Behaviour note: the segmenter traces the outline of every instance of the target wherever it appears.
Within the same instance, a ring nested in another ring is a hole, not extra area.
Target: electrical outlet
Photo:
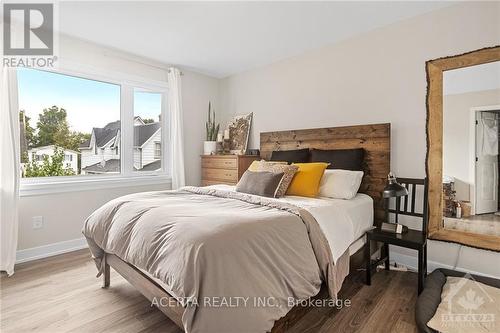
[[[32,218],[32,225],[33,229],[39,229],[43,228],[43,216],[35,216],[33,217]]]

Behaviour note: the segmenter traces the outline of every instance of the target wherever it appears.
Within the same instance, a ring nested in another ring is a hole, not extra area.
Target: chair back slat
[[[386,203],[386,214],[391,213],[396,214],[396,221],[398,220],[397,215],[405,215],[423,218],[423,227],[422,231],[427,233],[427,224],[428,220],[427,211],[427,195],[428,197],[427,181],[426,179],[404,178],[397,178],[397,182],[404,186],[409,192],[407,196],[396,198],[396,202],[395,209],[389,209],[388,203]],[[420,187],[424,188],[423,189],[423,203],[421,212],[417,212],[416,207],[416,202],[418,191],[416,190]],[[410,205],[407,204],[410,200]]]
[[[411,196],[411,212],[414,213],[415,213],[416,191],[416,184],[410,184],[412,185]]]
[[[408,211],[408,198],[411,194],[412,195],[409,191],[409,187],[408,184],[404,184],[405,187],[409,193],[409,195],[405,196],[404,197],[404,211]]]

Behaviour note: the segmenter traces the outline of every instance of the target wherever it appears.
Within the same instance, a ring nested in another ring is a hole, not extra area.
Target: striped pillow
[[[279,163],[273,162],[267,162],[262,160],[259,165],[257,171],[264,171],[276,173],[283,173],[283,176],[276,192],[275,197],[279,198],[280,197],[284,196],[295,174],[299,170],[298,166]]]

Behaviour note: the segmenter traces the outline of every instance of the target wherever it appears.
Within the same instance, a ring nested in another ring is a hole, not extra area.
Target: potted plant
[[[206,141],[204,141],[204,155],[210,155],[216,152],[217,148],[217,143],[216,141],[219,130],[219,124],[216,125],[215,120],[215,112],[211,108],[211,104],[209,101],[208,112],[208,120],[206,123]]]

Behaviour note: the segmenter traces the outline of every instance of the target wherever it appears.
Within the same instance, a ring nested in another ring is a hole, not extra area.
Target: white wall
[[[221,101],[225,119],[235,114],[254,113],[250,147],[259,147],[259,132],[266,131],[390,122],[392,126],[392,149],[391,158],[392,170],[399,176],[425,177],[426,131],[426,85],[425,62],[431,59],[458,54],[488,46],[500,45],[500,30],[498,18],[500,10],[500,3],[490,2],[486,3],[463,3],[384,27],[334,45],[309,52],[299,56],[224,79],[221,84]],[[500,265],[491,265],[492,260],[500,261],[500,254],[464,248],[459,265],[469,270],[500,276]],[[435,260],[444,265],[453,265],[455,261],[454,245],[431,242],[429,260]],[[482,260],[477,260],[477,253],[481,253]],[[408,254],[400,249],[399,253]]]
[[[219,105],[219,81],[204,75],[199,74],[192,72],[184,71],[184,76],[182,76],[182,93],[184,117],[184,146],[186,174],[186,184],[191,185],[201,185],[201,163],[200,156],[203,151],[203,142],[206,136],[205,127],[205,122],[207,118],[208,102],[210,100],[216,112],[216,120],[220,119],[221,113]]]
[[[26,196],[20,198],[19,241],[18,250],[23,250],[55,243],[81,238],[81,230],[84,220],[89,214],[107,201],[122,195],[141,191],[162,190],[167,189],[167,184],[157,184],[153,186],[139,186],[91,191],[74,192],[37,196]],[[202,151],[202,143],[204,136],[204,122],[208,101],[211,100],[216,105],[218,101],[219,80],[203,75],[181,69],[184,74],[182,81],[183,102],[186,122],[184,127],[187,183],[195,185],[200,184],[201,172],[199,155]],[[95,69],[101,69],[106,72],[120,72],[131,77],[142,78],[166,82],[167,78],[165,69],[168,65],[156,63],[152,61],[65,36],[60,37],[60,56],[61,64],[82,65],[82,70],[89,66]],[[32,216],[44,216],[44,229],[32,229]]]

